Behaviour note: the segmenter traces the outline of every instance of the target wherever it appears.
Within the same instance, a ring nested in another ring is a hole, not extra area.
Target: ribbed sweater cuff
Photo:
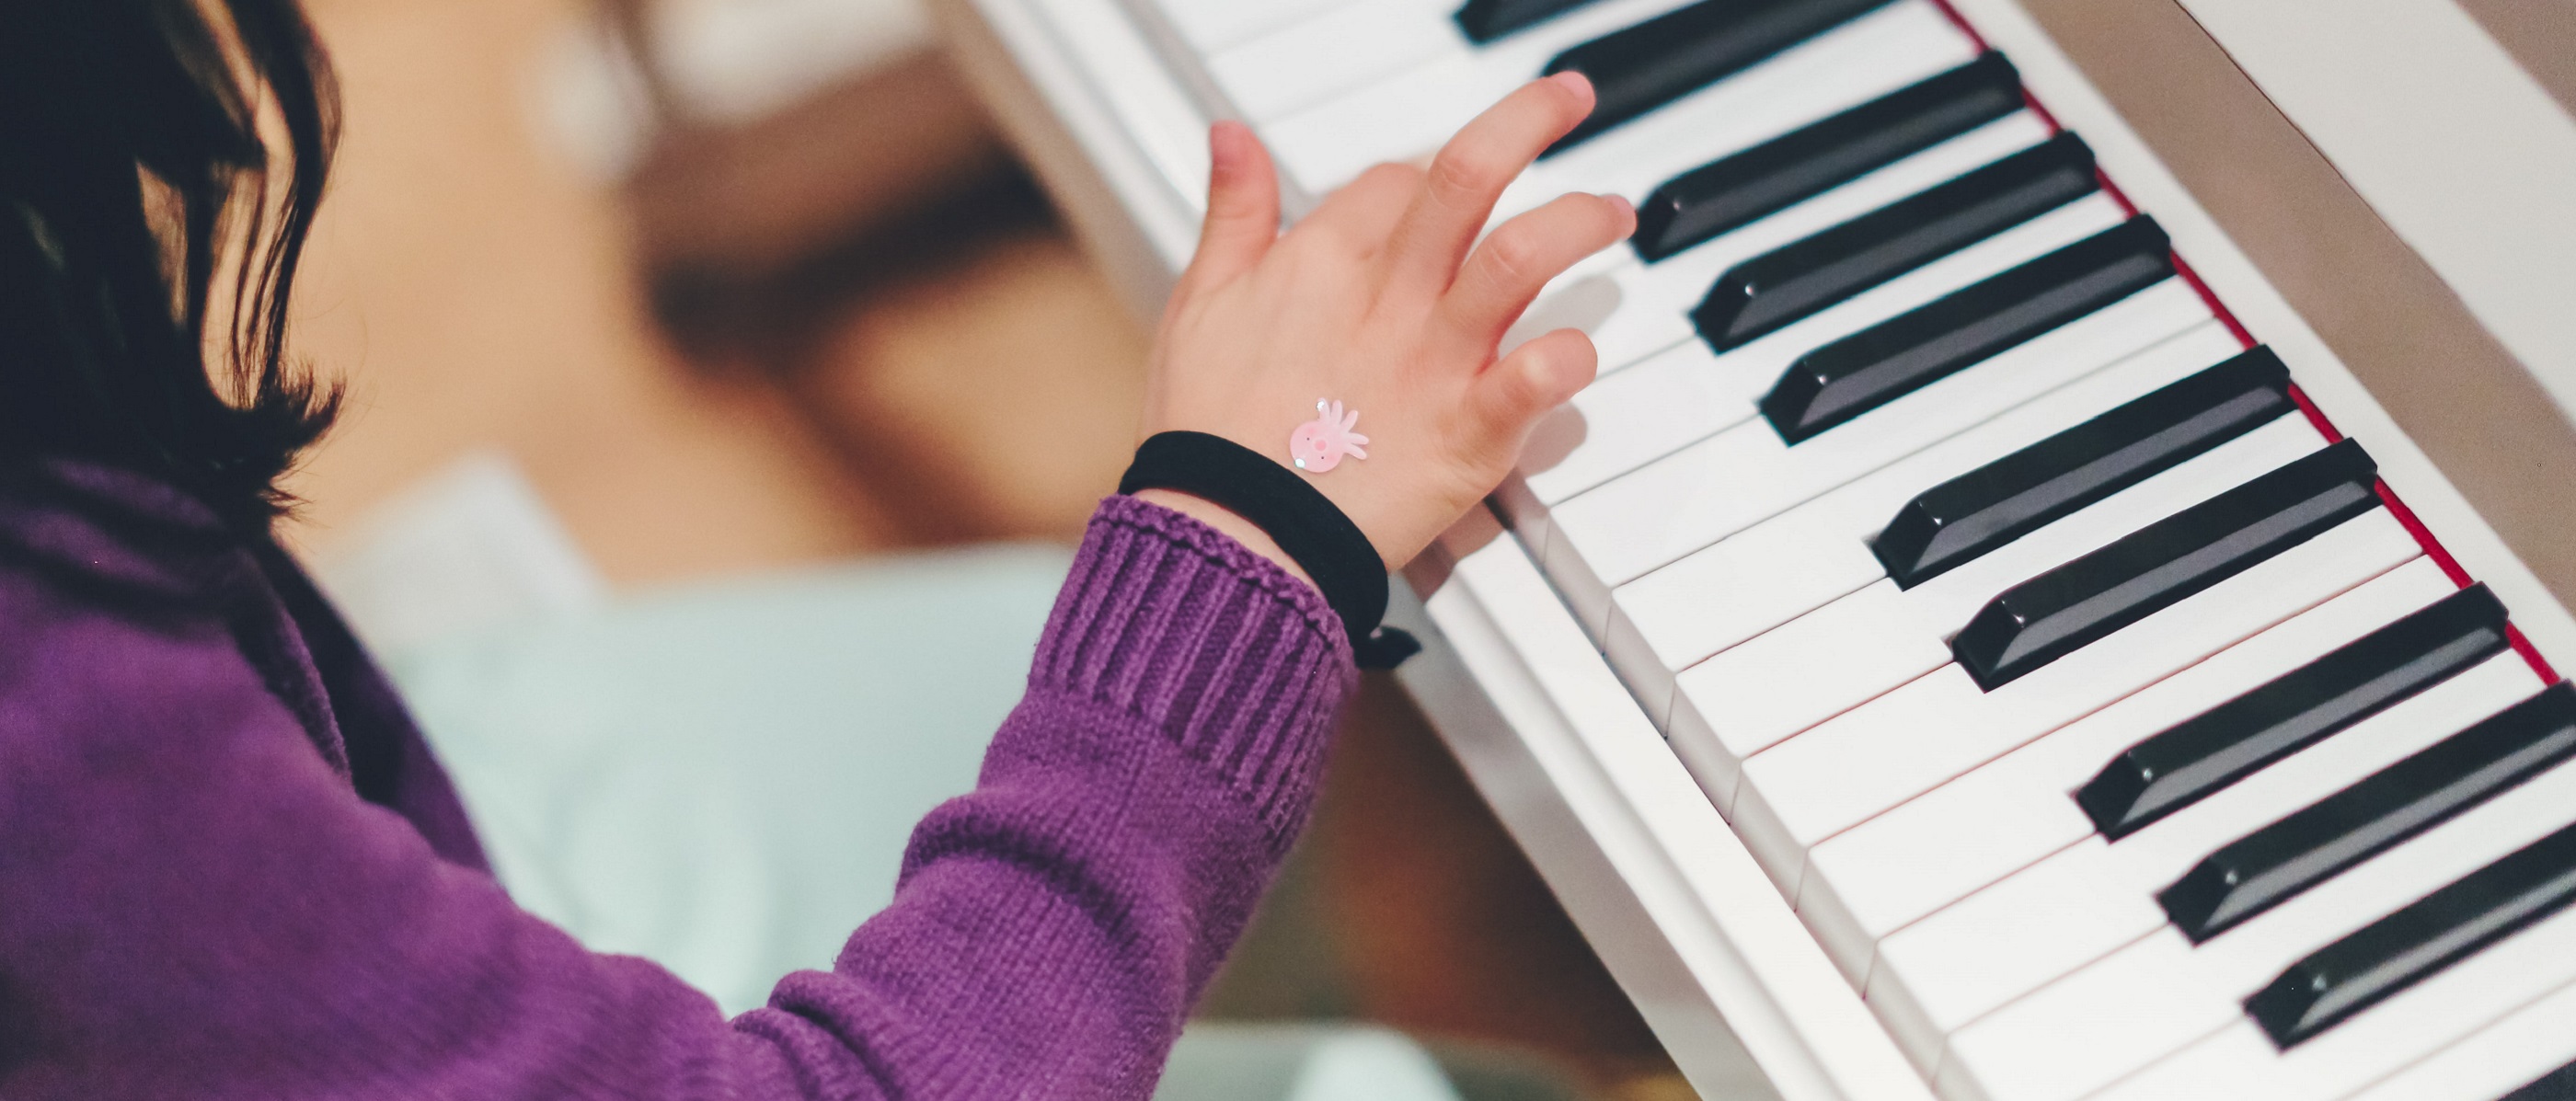
[[[1095,513],[1032,665],[1032,687],[1124,711],[1148,722],[1254,806],[1268,825],[1292,833],[1311,799],[1332,721],[1357,676],[1343,624],[1316,589],[1231,538],[1183,514],[1126,496],[1112,496]]]

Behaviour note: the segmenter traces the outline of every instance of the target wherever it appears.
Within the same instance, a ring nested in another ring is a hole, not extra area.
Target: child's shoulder
[[[47,460],[0,463],[0,762],[0,772],[26,772],[32,761],[68,753],[84,761],[126,746],[169,745],[176,729],[227,722],[241,706],[275,707],[270,688],[242,656],[234,625],[245,572],[259,569],[241,537],[188,495],[148,477],[86,463]]]
[[[55,679],[69,677],[90,666],[63,661],[74,654],[102,667],[126,664],[119,656],[162,647],[232,649],[223,609],[244,568],[257,569],[239,537],[205,506],[178,489],[144,475],[76,460],[37,459],[0,462],[0,674],[45,667]]]
[[[32,587],[80,602],[137,610],[147,606],[198,604],[210,599],[244,562],[243,537],[225,524],[212,509],[175,486],[141,473],[82,460],[58,458],[27,458],[0,462],[0,579],[0,585],[24,597]]]

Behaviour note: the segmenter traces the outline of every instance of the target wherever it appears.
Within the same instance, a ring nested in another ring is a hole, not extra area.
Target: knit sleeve
[[[1255,811],[1275,846],[1284,847],[1302,822],[1324,745],[1323,733],[1355,677],[1348,638],[1339,619],[1316,589],[1221,533],[1179,513],[1123,496],[1102,503],[1037,650],[1026,709],[1103,709],[1128,717],[1213,773],[1231,797]]]
[[[523,1097],[586,1098],[1146,1097],[1180,1025],[1306,817],[1333,713],[1355,677],[1340,629],[1314,591],[1220,535],[1179,515],[1119,497],[1099,511],[1037,653],[1026,697],[995,738],[977,789],[930,814],[914,834],[894,903],[855,932],[832,970],[785,977],[768,1006],[727,1021],[709,999],[647,961],[594,953],[513,905],[487,875],[441,859],[404,820],[357,799],[218,626],[130,617],[0,571],[0,837],[0,970],[0,1095],[14,1099]]]
[[[990,747],[977,790],[931,813],[914,834],[894,904],[851,938],[831,976],[799,975],[780,985],[771,1009],[745,1016],[744,1027],[759,1031],[790,1017],[811,1023],[885,1013],[874,1033],[904,1048],[888,1065],[902,1067],[905,1093],[925,1096],[1146,1097],[1188,1010],[1236,938],[1310,810],[1333,716],[1357,676],[1341,624],[1315,589],[1194,519],[1128,497],[1112,497],[1096,514],[1035,655],[1027,694]],[[894,989],[921,992],[899,1003],[880,1000]]]

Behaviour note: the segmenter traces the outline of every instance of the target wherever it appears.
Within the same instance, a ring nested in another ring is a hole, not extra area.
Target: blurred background
[[[1069,547],[1132,449],[1149,328],[1122,308],[942,55],[934,23],[909,0],[307,0],[343,80],[346,140],[296,301],[301,353],[350,388],[342,423],[291,485],[306,503],[287,533],[392,667],[451,768],[514,896],[604,950],[650,954],[741,1010],[788,967],[825,967],[850,928],[887,897],[908,823],[969,784],[983,740],[1012,701]],[[1172,1097],[1689,1097],[1661,1050],[1399,689],[1373,677],[1348,715],[1316,826],[1212,994],[1166,1086]]]

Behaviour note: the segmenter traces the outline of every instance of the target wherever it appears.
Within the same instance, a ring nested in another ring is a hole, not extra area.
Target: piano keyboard
[[[2168,180],[2143,211],[2096,149],[2107,139],[2133,164],[2137,141],[2071,83],[2092,125],[2062,126],[2016,62],[2069,69],[2037,45],[2006,54],[1939,0],[1268,0],[1125,0],[1205,114],[1247,119],[1273,148],[1297,209],[1381,160],[1418,158],[1508,90],[1544,72],[1584,71],[1602,106],[1507,193],[1498,220],[1567,190],[1623,194],[1641,211],[1638,237],[1559,278],[1510,339],[1575,324],[1595,337],[1600,378],[1542,426],[1496,504],[1561,607],[1618,683],[1914,1075],[1791,1064],[1881,1042],[1745,1040],[1790,1094],[2030,1101],[2167,1097],[2496,1099],[2576,1056],[2576,696],[2516,625],[2529,616],[2563,639],[2567,615],[2474,523],[2455,524],[2512,605],[2470,573],[2409,505],[2416,486],[2457,518],[2451,492],[2304,329],[2269,301],[2240,317],[2188,262],[2199,249],[2251,275]],[[1533,678],[1576,726],[1579,691],[1544,667]],[[2027,45],[2036,34],[1998,0],[1970,3]],[[2367,425],[2367,443],[2341,434],[2344,411]]]

